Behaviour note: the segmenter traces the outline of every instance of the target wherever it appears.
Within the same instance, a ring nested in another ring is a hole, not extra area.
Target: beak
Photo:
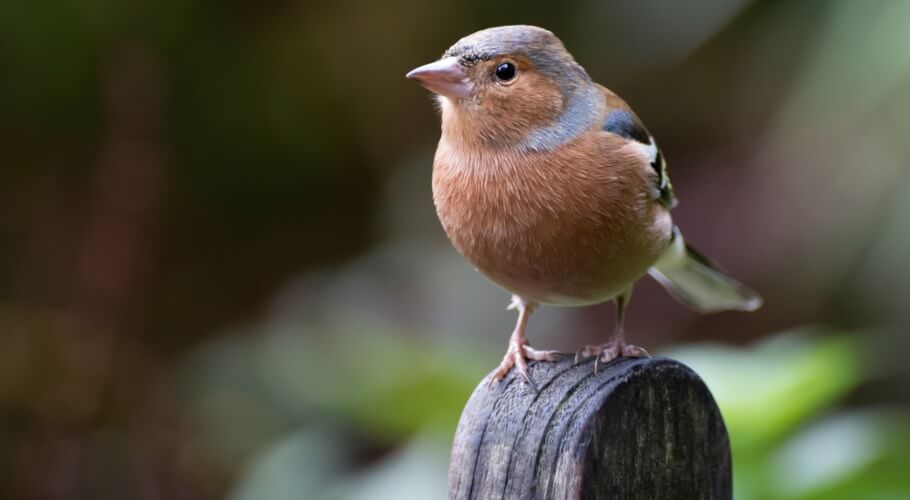
[[[465,71],[457,57],[449,57],[424,65],[412,70],[406,74],[406,78],[417,81],[421,85],[434,93],[453,98],[465,98],[471,94],[472,86]]]

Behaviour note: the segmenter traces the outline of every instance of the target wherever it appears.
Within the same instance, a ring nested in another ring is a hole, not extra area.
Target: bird
[[[516,25],[488,28],[463,37],[445,51],[439,59],[411,70],[405,76],[434,93],[441,117],[441,134],[433,160],[432,191],[435,208],[443,229],[456,250],[481,273],[513,296],[509,307],[519,314],[502,361],[490,379],[490,384],[503,379],[514,367],[525,382],[534,386],[528,371],[528,360],[551,362],[560,359],[563,353],[530,347],[525,333],[529,318],[539,305],[584,306],[613,301],[617,312],[615,324],[606,342],[582,347],[575,360],[595,358],[594,367],[621,357],[648,357],[648,351],[626,341],[624,322],[634,284],[648,274],[684,305],[703,313],[731,310],[754,311],[762,305],[761,295],[728,275],[686,243],[670,212],[678,204],[667,170],[667,163],[653,136],[623,98],[593,80],[553,32],[537,26]]]

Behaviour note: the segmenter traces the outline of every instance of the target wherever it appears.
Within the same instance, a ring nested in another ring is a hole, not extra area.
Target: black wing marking
[[[667,175],[667,166],[664,157],[653,139],[635,115],[629,111],[621,109],[615,109],[608,114],[603,124],[602,130],[613,133],[627,139],[636,141],[642,144],[653,148],[654,153],[650,163],[657,175],[656,186],[658,193],[657,198],[661,204],[669,208],[674,207],[677,202],[672,190],[672,186]]]
[[[631,113],[625,110],[618,109],[610,112],[605,119],[602,130],[616,134],[627,139],[634,140],[646,145],[650,144],[650,136],[641,124],[639,120]]]
[[[668,208],[672,208],[676,206],[677,202],[667,171],[667,163],[661,151],[654,144],[656,153],[654,158],[651,162],[651,166],[657,174],[657,186],[659,191],[659,195],[658,199],[661,204]],[[652,142],[653,145],[653,137]]]

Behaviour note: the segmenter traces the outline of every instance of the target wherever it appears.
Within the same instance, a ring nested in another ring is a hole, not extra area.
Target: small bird
[[[405,75],[436,94],[443,124],[433,166],[432,189],[438,217],[452,244],[476,269],[513,295],[510,309],[518,309],[518,319],[505,355],[490,382],[501,380],[514,367],[530,385],[527,360],[555,361],[562,353],[531,348],[524,334],[529,317],[538,305],[579,306],[614,301],[617,312],[616,324],[607,343],[583,347],[575,357],[596,357],[595,368],[620,356],[647,357],[647,351],[625,341],[624,318],[635,281],[649,273],[677,299],[699,312],[758,309],[763,301],[757,293],[719,271],[717,267],[686,244],[670,213],[677,202],[667,171],[666,162],[653,137],[633,111],[617,94],[594,82],[553,33],[540,27],[520,25],[489,28],[466,36],[449,48],[439,60],[416,68]]]

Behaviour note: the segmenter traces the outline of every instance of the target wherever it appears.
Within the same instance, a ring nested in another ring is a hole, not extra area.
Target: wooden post
[[[711,394],[696,373],[681,363],[665,358],[623,359],[594,370],[592,360],[575,366],[571,358],[555,363],[532,363],[530,373],[540,389],[538,393],[515,377],[514,369],[505,380],[488,387],[489,374],[479,385],[464,408],[456,433],[449,471],[449,500],[534,499],[647,499],[732,499],[730,448],[725,426]]]

